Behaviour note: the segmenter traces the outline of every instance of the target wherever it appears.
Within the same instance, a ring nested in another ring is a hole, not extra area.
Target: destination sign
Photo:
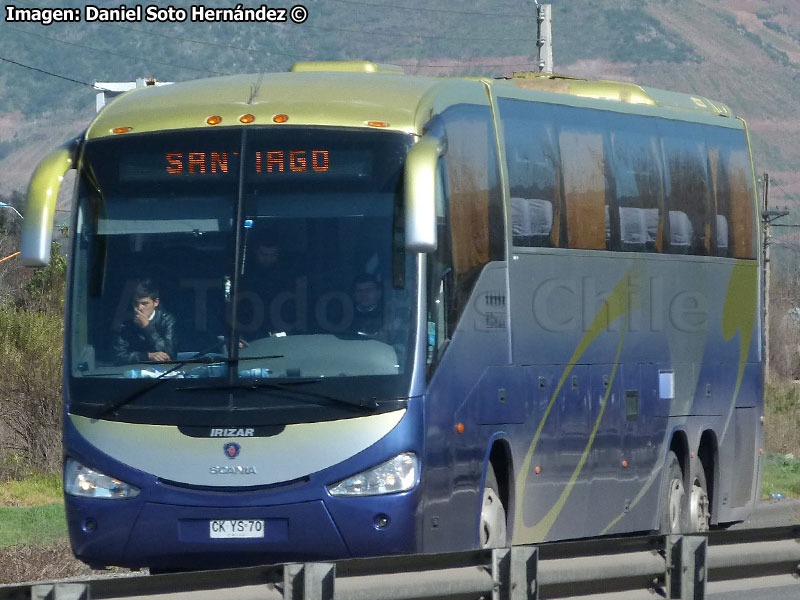
[[[322,149],[294,150],[270,150],[253,152],[254,159],[250,167],[251,172],[272,174],[287,173],[321,173],[329,171],[331,166],[331,154],[329,150]],[[214,151],[189,151],[187,152],[164,152],[164,162],[166,173],[172,175],[209,175],[227,174],[240,152]]]

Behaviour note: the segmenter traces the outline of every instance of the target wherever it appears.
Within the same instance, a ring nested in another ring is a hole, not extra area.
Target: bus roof
[[[726,106],[699,96],[641,87],[635,84],[528,73],[516,74],[511,78],[497,80],[476,78],[433,78],[402,75],[398,67],[361,61],[355,62],[298,63],[290,73],[249,74],[195,80],[177,84],[139,88],[116,98],[100,113],[87,132],[87,139],[101,138],[121,133],[138,133],[192,128],[241,126],[240,117],[252,114],[252,124],[273,124],[275,115],[285,115],[287,125],[323,125],[349,127],[379,127],[419,134],[434,110],[459,102],[487,102],[486,87],[493,87],[500,93],[516,88],[532,100],[558,101],[559,97],[574,103],[626,112],[636,106],[667,110],[674,117],[694,120],[717,116],[733,116]],[[217,124],[208,123],[211,116],[219,119]]]

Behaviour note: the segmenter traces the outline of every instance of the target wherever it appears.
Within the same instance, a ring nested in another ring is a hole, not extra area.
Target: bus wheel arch
[[[505,547],[509,542],[511,527],[509,519],[512,514],[513,477],[510,449],[507,442],[501,437],[493,441],[486,463],[484,479],[481,495],[481,508],[479,518],[479,530],[478,540],[479,546],[484,548]]]

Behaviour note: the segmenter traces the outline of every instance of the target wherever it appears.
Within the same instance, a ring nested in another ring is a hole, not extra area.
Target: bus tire
[[[480,548],[500,548],[506,546],[506,510],[502,502],[499,492],[499,487],[492,464],[488,463],[486,477],[483,490],[480,518]]]
[[[689,506],[689,532],[705,532],[709,530],[710,516],[710,504],[707,483],[704,469],[701,463],[698,468],[692,475],[692,483],[690,487]]]
[[[662,487],[660,514],[660,534],[674,534],[686,532],[687,512],[686,508],[688,504],[685,490],[683,473],[677,455],[671,450],[666,459],[664,469],[664,476]]]

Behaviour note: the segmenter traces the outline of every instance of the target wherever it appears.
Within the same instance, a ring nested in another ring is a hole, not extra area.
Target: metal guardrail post
[[[287,564],[284,568],[284,600],[333,600],[335,584],[335,563],[303,563],[301,564]]]
[[[89,591],[89,585],[82,583],[56,583],[54,584],[44,584],[31,586],[31,600],[89,600],[90,596]]]
[[[673,600],[701,600],[705,599],[707,567],[706,563],[707,551],[707,537],[699,535],[668,535],[666,541],[666,572],[667,598]]]
[[[538,566],[538,548],[529,546],[494,549],[492,553],[492,577],[493,583],[492,600],[538,600],[537,570]]]

